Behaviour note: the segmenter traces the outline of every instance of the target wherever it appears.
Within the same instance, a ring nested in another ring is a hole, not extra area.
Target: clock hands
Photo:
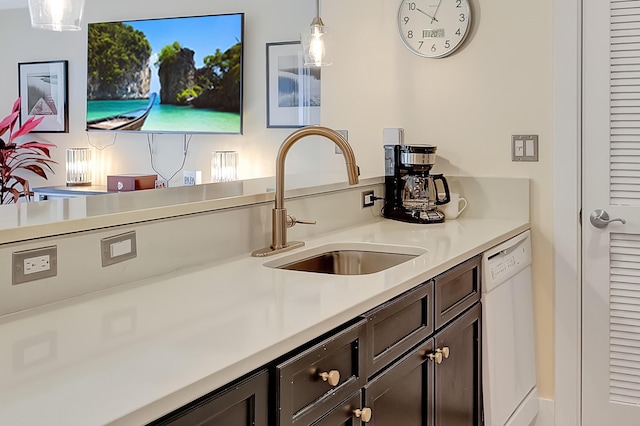
[[[442,0],[439,0],[439,1],[436,8],[434,12],[434,16],[432,18],[432,24],[433,22],[434,21],[438,22],[437,21],[436,17],[440,6],[442,2]]]
[[[428,14],[422,10],[418,8],[416,8],[416,10],[422,13],[428,17],[431,18],[431,23],[435,22],[439,22],[438,21],[435,17]],[[437,8],[436,11],[437,13]]]

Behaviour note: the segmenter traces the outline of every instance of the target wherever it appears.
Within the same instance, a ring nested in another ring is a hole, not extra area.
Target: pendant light
[[[318,67],[331,65],[331,62],[328,58],[326,47],[326,43],[328,35],[328,29],[324,24],[319,13],[319,0],[316,0],[316,14],[310,26],[310,33],[302,35],[302,41],[305,57],[305,65]]]
[[[81,29],[80,24],[84,6],[84,0],[28,0],[32,28],[36,28],[53,31],[77,31]]]

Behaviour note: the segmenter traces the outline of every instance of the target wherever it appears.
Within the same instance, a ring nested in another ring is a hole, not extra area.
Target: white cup
[[[446,219],[450,220],[455,219],[466,209],[468,203],[465,198],[460,197],[459,193],[450,193],[450,202],[445,205],[441,206]]]

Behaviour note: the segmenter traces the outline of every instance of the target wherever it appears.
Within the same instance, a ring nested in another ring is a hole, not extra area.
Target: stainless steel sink
[[[411,260],[427,251],[416,247],[395,246],[361,243],[343,243],[324,246],[312,249],[265,264],[265,266],[280,269],[318,273],[345,275],[360,275],[376,273],[390,268]]]

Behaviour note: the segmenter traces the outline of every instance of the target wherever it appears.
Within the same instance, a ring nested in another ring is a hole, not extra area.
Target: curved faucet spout
[[[308,126],[295,131],[288,136],[283,142],[278,152],[276,160],[276,183],[275,206],[276,209],[284,207],[284,192],[285,160],[290,148],[299,140],[308,136],[321,136],[330,140],[336,144],[342,152],[344,156],[347,169],[349,185],[353,185],[359,182],[358,177],[359,173],[354,153],[349,143],[336,131],[330,128],[321,126]]]
[[[359,172],[353,151],[348,142],[336,130],[321,126],[308,126],[295,131],[284,140],[277,154],[276,163],[275,207],[272,211],[272,243],[270,247],[252,252],[252,256],[257,257],[266,256],[302,246],[303,242],[287,242],[287,228],[299,223],[304,223],[288,216],[284,204],[284,186],[285,173],[284,166],[286,157],[291,147],[299,140],[308,136],[320,136],[329,139],[339,147],[344,156],[347,169],[349,184],[353,185],[359,182],[358,176]]]

